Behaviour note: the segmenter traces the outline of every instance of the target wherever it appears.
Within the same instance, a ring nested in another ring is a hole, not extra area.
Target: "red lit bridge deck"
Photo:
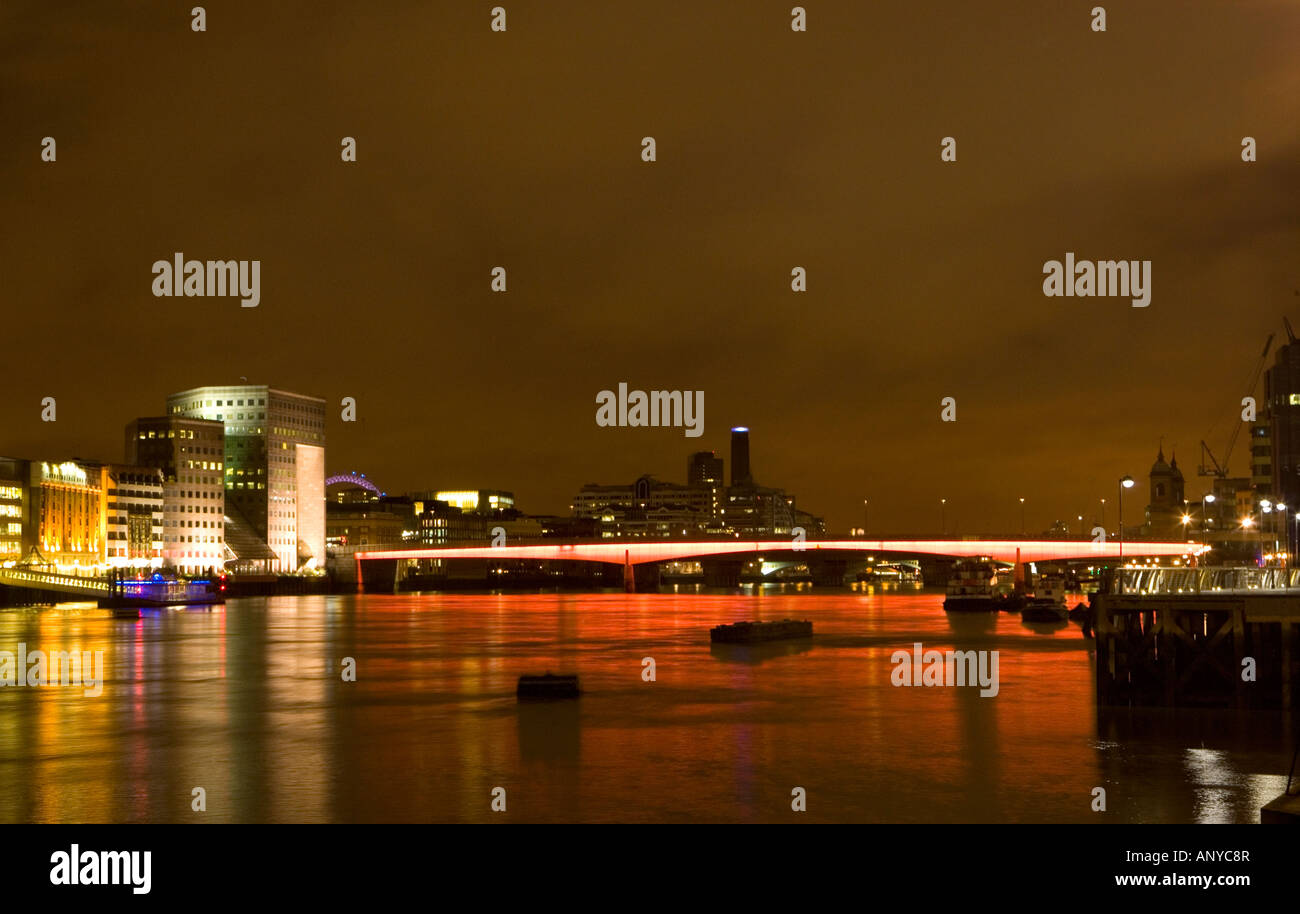
[[[458,546],[380,549],[355,552],[357,563],[368,560],[455,559],[582,561],[623,565],[692,560],[710,557],[781,553],[896,553],[968,557],[988,556],[1005,561],[1037,562],[1073,559],[1117,559],[1121,556],[1178,556],[1199,554],[1205,547],[1191,543],[1145,542],[1042,541],[1028,540],[810,540],[798,545],[789,539],[752,541],[734,540],[679,541],[673,540],[627,543],[595,542],[585,543],[540,543],[494,546]]]

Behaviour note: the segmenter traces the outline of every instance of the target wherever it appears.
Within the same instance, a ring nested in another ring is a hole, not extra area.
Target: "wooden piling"
[[[1097,700],[1100,705],[1136,706],[1265,708],[1295,710],[1294,684],[1298,675],[1294,628],[1300,620],[1300,594],[1263,592],[1257,593],[1141,594],[1106,594],[1096,597]],[[1244,678],[1248,660],[1253,662],[1254,678]]]

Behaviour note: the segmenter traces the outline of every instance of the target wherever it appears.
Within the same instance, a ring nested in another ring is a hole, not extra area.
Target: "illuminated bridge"
[[[787,538],[776,540],[660,540],[648,542],[540,542],[494,546],[398,547],[355,552],[358,584],[363,583],[362,563],[379,561],[467,559],[493,561],[527,560],[592,562],[624,566],[630,583],[634,567],[674,561],[700,561],[708,583],[731,584],[745,562],[760,556],[807,562],[816,579],[834,580],[837,572],[841,575],[849,559],[877,553],[963,557],[987,557],[1017,563],[1074,560],[1116,560],[1123,556],[1181,556],[1198,554],[1206,547],[1194,544],[1166,542],[1106,542],[1055,540],[811,540],[798,544]]]
[[[111,586],[106,580],[33,570],[19,566],[0,568],[0,585],[52,592],[65,595],[91,599],[108,597],[111,592]]]

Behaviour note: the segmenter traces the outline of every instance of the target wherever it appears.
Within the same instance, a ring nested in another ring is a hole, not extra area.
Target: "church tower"
[[[1185,482],[1181,469],[1177,466],[1176,453],[1171,461],[1166,462],[1161,444],[1156,460],[1149,473],[1149,503],[1146,509],[1145,535],[1166,538],[1183,536],[1181,521],[1185,508],[1184,502]]]
[[[1164,459],[1162,445],[1149,473],[1150,508],[1153,515],[1158,510],[1168,510],[1176,504],[1181,507],[1182,501],[1182,480],[1181,473]],[[1177,501],[1174,500],[1175,487],[1178,491]]]
[[[1184,506],[1185,497],[1184,488],[1184,477],[1178,466],[1176,458],[1176,453],[1171,453],[1171,459],[1170,464],[1172,491],[1171,495],[1173,507],[1181,511]]]

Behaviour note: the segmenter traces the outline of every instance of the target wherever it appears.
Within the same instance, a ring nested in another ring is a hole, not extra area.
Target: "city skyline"
[[[325,447],[317,448],[323,455],[322,477],[356,474],[364,476],[390,496],[399,496],[443,490],[498,488],[515,496],[512,505],[527,515],[565,515],[582,516],[575,501],[583,488],[616,488],[641,478],[652,478],[679,488],[682,483],[691,484],[692,464],[698,456],[710,454],[723,469],[723,480],[733,481],[733,465],[737,452],[737,432],[743,432],[744,477],[761,486],[777,481],[771,475],[751,473],[749,446],[750,427],[729,427],[727,447],[707,447],[707,439],[692,440],[687,444],[677,441],[682,450],[677,468],[666,468],[662,471],[642,471],[625,478],[608,477],[574,484],[559,510],[551,511],[536,507],[520,496],[519,491],[508,478],[503,480],[474,478],[448,480],[431,477],[410,485],[393,486],[364,467],[344,466]],[[1100,495],[1091,505],[1081,505],[1076,513],[1047,510],[1052,519],[1038,528],[1029,519],[1029,500],[1023,496],[1014,497],[1011,512],[1017,515],[1005,528],[986,522],[983,529],[961,528],[960,494],[935,495],[932,507],[938,512],[936,523],[927,526],[928,520],[911,527],[889,527],[886,521],[871,521],[870,511],[880,503],[871,494],[857,501],[858,519],[849,518],[844,528],[851,532],[869,523],[871,532],[925,532],[932,526],[940,532],[977,534],[992,533],[1005,534],[1050,532],[1054,526],[1063,523],[1070,534],[1091,535],[1088,525],[1104,521],[1109,531],[1118,521],[1117,483],[1112,483],[1112,490],[1106,495]],[[31,453],[15,451],[3,456],[56,463],[67,460],[127,466],[136,465],[130,440],[138,423],[148,421],[166,423],[167,419],[160,415],[151,419],[132,419],[124,423],[127,433],[127,446],[119,451],[52,452],[48,447]],[[314,395],[290,392],[288,384],[250,384],[241,378],[241,383],[195,387],[166,395],[167,413],[179,412],[182,407],[171,405],[196,395],[259,391],[311,402],[313,410],[320,399]],[[1197,476],[1194,464],[1185,458],[1179,466],[1176,452],[1172,448],[1169,457],[1180,471],[1185,471],[1186,485],[1185,495],[1180,495],[1193,514],[1204,496],[1213,504],[1214,478]],[[1147,470],[1140,470],[1133,474],[1129,512],[1124,519],[1126,529],[1142,525],[1142,508],[1151,506],[1146,488]],[[216,401],[210,401],[191,414],[196,418],[210,418],[220,415]],[[801,497],[798,508],[825,520],[825,513],[818,505],[808,506]],[[1157,445],[1156,465],[1165,458],[1162,439]],[[1247,431],[1245,444],[1237,454],[1250,449],[1249,425],[1242,425]],[[1237,477],[1250,477],[1250,470],[1233,472],[1229,484]],[[793,486],[783,485],[781,489],[796,497],[800,494]],[[261,431],[255,428],[254,415],[250,411],[248,432]],[[552,468],[558,479],[563,475],[563,468]],[[760,437],[759,462],[763,459],[763,441]],[[1269,495],[1268,488],[1260,489],[1260,498]],[[826,530],[837,530],[827,519]],[[235,421],[233,412],[227,419],[229,423]],[[1233,464],[1239,466],[1246,461],[1241,459]]]
[[[697,452],[710,452],[723,461],[728,480],[731,472],[730,436],[723,442],[712,442],[708,436],[683,442],[679,437],[673,442],[679,450],[675,466],[635,469],[622,476],[611,470],[598,470],[599,477],[578,482],[576,476],[566,490],[564,468],[551,466],[555,491],[551,497],[536,501],[510,478],[498,479],[470,469],[465,477],[449,479],[435,471],[414,478],[409,484],[396,485],[364,465],[342,464],[331,448],[325,450],[325,471],[329,476],[358,472],[383,487],[389,496],[439,489],[501,488],[512,492],[525,514],[567,514],[572,510],[574,494],[584,485],[618,485],[646,475],[669,483],[686,480],[686,462]],[[1006,526],[986,519],[1000,516],[998,507],[979,516],[986,518],[981,528],[962,528],[962,493],[944,489],[932,491],[931,503],[922,507],[934,509],[933,527],[946,527],[949,532],[986,533],[1014,533],[1022,526],[1022,498],[1026,532],[1048,531],[1056,522],[1065,522],[1073,532],[1082,513],[1085,523],[1100,519],[1103,512],[1110,527],[1117,522],[1115,481],[1111,480],[1109,491],[1074,509],[1060,498],[1049,497],[1035,504],[1028,495],[1011,496],[1004,511]],[[929,520],[913,526],[890,526],[889,506],[897,504],[897,495],[892,499],[884,486],[880,495],[870,492],[859,497],[851,493],[844,497],[852,506],[841,509],[843,528],[854,529],[868,522],[872,528],[907,532],[926,531]],[[130,464],[129,449],[121,448],[121,427],[116,445],[100,449],[86,447],[58,450],[49,445],[35,445],[35,450],[10,449],[5,456],[57,462],[69,460]],[[1187,477],[1187,503],[1197,505],[1204,494],[1213,492],[1213,478],[1196,474],[1197,461],[1184,455],[1180,465]],[[1232,477],[1249,477],[1249,434],[1234,453]],[[1134,503],[1141,505],[1146,485],[1146,469],[1152,458],[1150,454],[1131,474],[1135,479]],[[250,384],[242,378],[238,383],[192,388],[213,390],[258,387],[285,390],[294,389],[292,384]],[[800,496],[800,508],[826,519],[827,529],[838,529],[829,517],[833,512]],[[761,470],[769,443],[759,436],[759,469],[754,473],[758,483],[767,484],[779,477]],[[326,405],[326,428],[347,428],[351,423],[329,419],[330,407]],[[657,429],[617,429],[628,434],[651,431],[672,434],[671,428]],[[1140,522],[1141,514],[1125,517],[1125,526],[1133,526]],[[782,488],[803,495],[798,486],[783,484]],[[1163,438],[1155,443],[1160,454],[1167,446]],[[1169,457],[1176,459],[1179,452],[1171,446]],[[734,429],[730,426],[718,434],[731,435]],[[291,394],[318,400],[313,394]],[[774,429],[773,443],[779,439],[779,429]],[[871,502],[864,516],[863,501]],[[886,509],[883,519],[878,513],[883,505]],[[166,399],[173,400],[181,394],[169,394]],[[915,513],[918,518],[924,513],[919,507]],[[1039,516],[1045,521],[1036,526]],[[160,417],[164,410],[154,410]]]

